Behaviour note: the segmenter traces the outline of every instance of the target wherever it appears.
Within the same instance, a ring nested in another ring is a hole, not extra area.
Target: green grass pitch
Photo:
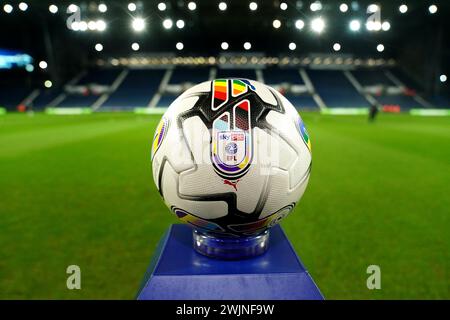
[[[150,161],[150,143],[159,117],[129,114],[98,114],[78,116],[63,116],[6,114],[0,118],[0,298],[43,299],[50,298],[73,299],[92,298],[133,299],[158,241],[168,226],[178,221],[164,205],[153,184]],[[327,299],[450,298],[450,119],[401,115],[381,115],[376,123],[370,125],[363,116],[328,116],[304,112],[303,117],[311,136],[313,149],[313,168],[309,186],[302,200],[295,210],[282,224],[299,254]],[[74,263],[81,267],[82,289],[69,291],[66,287],[66,267]],[[366,286],[366,268],[373,263],[381,267],[381,290],[368,290]]]

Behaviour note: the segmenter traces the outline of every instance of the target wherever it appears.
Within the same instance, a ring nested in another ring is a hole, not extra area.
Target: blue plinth
[[[276,226],[271,229],[269,248],[266,253],[258,257],[244,260],[230,261],[219,260],[206,257],[195,252],[192,246],[192,230],[188,225],[176,224],[171,226],[162,239],[148,269],[137,297],[138,300],[256,300],[264,299],[271,300],[322,300],[323,296],[296,254],[292,246],[280,226]]]

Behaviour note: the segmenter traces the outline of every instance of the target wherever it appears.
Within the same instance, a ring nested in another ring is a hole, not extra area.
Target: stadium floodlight
[[[192,11],[196,10],[197,6],[195,2],[192,1],[188,3],[188,8],[191,12]]]
[[[135,3],[129,3],[127,7],[130,12],[132,12],[136,11],[137,7]]]
[[[243,46],[245,50],[250,50],[251,48],[251,43],[249,42],[245,42]]]
[[[431,14],[435,14],[437,12],[438,8],[437,6],[433,4],[434,5],[430,5],[428,9],[430,13]]]
[[[399,6],[399,9],[400,13],[404,14],[405,13],[408,11],[408,6],[405,4],[403,4]]]
[[[281,2],[280,5],[280,9],[284,11],[287,10],[288,6],[287,3],[283,2]]]
[[[101,52],[103,49],[103,45],[101,43],[97,43],[95,46],[95,50],[98,52]]]
[[[218,7],[220,11],[225,11],[227,8],[227,4],[224,2],[220,2],[218,5]]]
[[[346,3],[342,3],[341,5],[340,3],[339,10],[344,13],[348,11],[348,5]]]
[[[441,74],[443,75],[440,75],[439,79],[441,80],[439,81],[443,83],[447,81],[447,76],[445,74]]]
[[[79,7],[78,6],[74,4],[70,4],[68,7],[68,11],[71,13],[74,13],[78,11],[79,9]]]
[[[88,25],[86,21],[80,21],[79,24],[79,31],[82,31],[83,32],[88,30]]]
[[[47,88],[51,88],[53,84],[52,85],[52,81],[48,80],[47,79],[44,83],[44,86]]]
[[[167,9],[167,5],[163,2],[158,3],[158,7],[157,5],[159,11],[165,11]]]
[[[333,48],[334,52],[335,50],[336,52],[341,50],[341,45],[338,43],[334,43]]]
[[[140,49],[140,45],[139,44],[135,42],[136,43],[132,43],[131,47],[133,51],[138,51]]]
[[[137,32],[142,32],[145,28],[145,20],[143,18],[137,17],[132,20],[132,28]]]
[[[391,22],[385,21],[381,24],[381,27],[383,31],[386,31],[390,30],[391,26],[390,23]]]
[[[180,51],[183,50],[184,46],[185,45],[181,42],[177,42],[179,43],[176,43],[176,49]]]
[[[97,25],[95,21],[89,21],[88,24],[88,29],[92,31],[97,29]]]
[[[378,44],[376,48],[378,52],[383,52],[384,50],[384,45],[382,44]]]
[[[258,6],[259,5],[255,2],[250,2],[249,7],[250,10],[253,11],[257,10]]]
[[[380,21],[376,21],[370,20],[366,22],[366,29],[369,31],[380,31],[382,27],[382,25]]]
[[[21,11],[26,11],[28,8],[28,4],[24,2],[19,3],[19,6],[18,6]]]
[[[96,29],[101,32],[105,31],[106,27],[106,22],[103,20],[97,20],[96,23]]]
[[[229,44],[226,42],[222,42],[221,45],[221,49],[223,50],[227,50],[229,48]]]
[[[4,11],[9,14],[10,13],[14,10],[13,9],[12,5],[8,4],[5,4],[3,8]]]
[[[281,21],[277,19],[273,20],[273,26],[276,30],[277,29],[281,27]]]
[[[320,17],[316,17],[318,18],[314,18],[311,22],[311,27],[312,31],[313,31],[320,34],[325,28],[325,21]]]
[[[25,67],[26,71],[29,72],[33,72],[34,70],[34,66],[31,64],[27,64]]]
[[[46,61],[40,61],[39,63],[39,67],[44,70],[48,67],[48,65]]]
[[[166,19],[162,21],[164,22],[162,23],[164,28],[167,29],[171,29],[173,25],[173,21],[170,19]]]
[[[312,3],[311,2],[310,9],[310,10],[314,12],[322,10],[322,5],[320,1],[316,1]]]
[[[70,29],[74,31],[79,31],[80,29],[80,25],[79,27],[80,23],[77,21],[75,21],[71,23],[70,28]]]
[[[294,42],[290,42],[292,43],[289,43],[289,48],[292,52],[293,51],[296,49],[296,44]]]
[[[98,5],[98,10],[99,12],[104,13],[107,11],[107,7],[106,4],[102,3]]]
[[[299,19],[297,21],[296,19],[295,26],[296,28],[300,30],[302,30],[303,29],[305,24],[303,20]]]
[[[176,21],[176,25],[178,29],[183,29],[185,27],[185,23],[184,20],[180,19]]]
[[[379,11],[380,9],[380,7],[376,4],[370,4],[367,9],[367,12],[370,13],[375,13]]]
[[[361,24],[359,20],[355,19],[350,21],[349,26],[350,30],[355,32],[360,30],[361,26]]]
[[[53,14],[56,14],[58,11],[58,7],[55,5],[53,4],[49,6],[49,12]]]

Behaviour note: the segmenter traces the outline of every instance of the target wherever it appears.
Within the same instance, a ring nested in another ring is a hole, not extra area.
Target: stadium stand
[[[309,69],[307,72],[317,92],[323,100],[327,107],[353,108],[364,107],[368,107],[369,103],[355,88],[345,76],[343,72],[339,70],[321,70]]]
[[[149,103],[154,95],[157,92],[163,76],[166,70],[160,69],[132,69],[128,74],[120,86],[109,97],[102,105],[101,108],[123,108],[146,107]]]

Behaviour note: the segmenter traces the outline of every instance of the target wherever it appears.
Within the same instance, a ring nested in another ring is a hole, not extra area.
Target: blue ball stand
[[[269,229],[260,234],[254,236],[236,237],[222,236],[214,234],[210,234],[194,228],[193,233],[193,248],[199,253],[208,257],[213,258],[227,260],[235,260],[251,258],[258,256],[266,252],[269,246]]]

